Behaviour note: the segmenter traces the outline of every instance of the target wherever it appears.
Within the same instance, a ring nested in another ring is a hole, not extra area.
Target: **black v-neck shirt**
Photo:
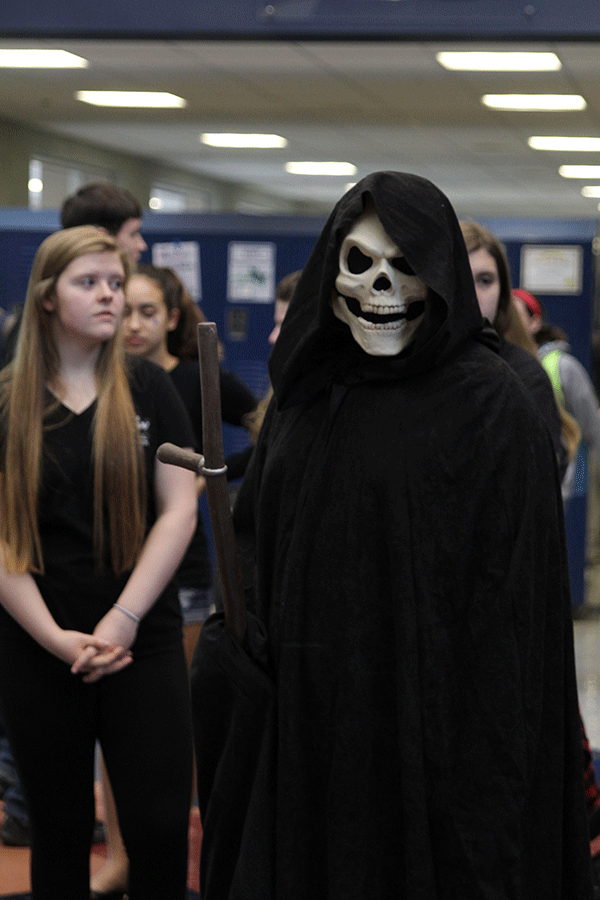
[[[118,577],[111,569],[108,556],[103,571],[97,572],[93,557],[93,482],[92,439],[96,401],[78,415],[59,404],[46,419],[44,432],[42,484],[40,493],[38,521],[45,569],[44,574],[34,576],[47,605],[60,627],[92,632],[98,621],[118,599],[130,573]],[[142,359],[133,359],[128,362],[130,370],[130,385],[145,457],[148,500],[147,531],[156,519],[154,497],[154,471],[156,450],[161,443],[168,441],[181,446],[193,446],[195,441],[186,410],[168,375],[159,366]],[[170,584],[141,622],[133,652],[138,654],[177,639],[181,631],[181,617],[176,589]],[[20,628],[2,609],[0,628]]]

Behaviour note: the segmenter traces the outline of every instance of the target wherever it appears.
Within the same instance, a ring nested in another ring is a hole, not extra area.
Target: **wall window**
[[[154,212],[172,213],[191,212],[205,212],[211,210],[213,198],[210,193],[206,191],[156,184],[152,186],[149,204],[150,209]]]
[[[31,159],[29,164],[28,205],[30,210],[53,209],[59,209],[65,198],[79,189],[84,184],[95,180],[114,181],[114,172],[102,168],[39,157]]]

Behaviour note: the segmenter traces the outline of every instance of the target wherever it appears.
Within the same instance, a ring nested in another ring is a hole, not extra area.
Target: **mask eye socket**
[[[394,268],[400,272],[406,275],[413,276],[416,274],[404,256],[395,258],[391,261]]]
[[[367,271],[372,266],[373,262],[372,258],[364,254],[357,246],[353,246],[348,253],[347,265],[351,274],[361,274]]]

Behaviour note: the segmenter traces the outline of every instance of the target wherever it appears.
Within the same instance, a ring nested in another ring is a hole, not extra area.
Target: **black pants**
[[[34,900],[88,900],[90,844],[94,819],[94,754],[96,738],[100,740],[115,797],[123,838],[130,860],[129,893],[131,900],[183,900],[186,892],[188,823],[191,795],[192,751],[188,683],[182,646],[171,647],[144,658],[137,658],[125,669],[90,686],[71,674],[69,668],[20,632],[18,639],[0,635],[0,700],[2,713],[26,796],[32,828],[32,887]]]

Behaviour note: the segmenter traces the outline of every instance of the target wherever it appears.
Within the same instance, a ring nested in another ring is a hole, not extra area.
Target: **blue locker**
[[[259,398],[268,388],[267,362],[270,349],[267,339],[272,328],[273,303],[229,302],[227,298],[227,271],[228,247],[231,242],[270,243],[275,248],[275,283],[290,272],[303,267],[324,224],[321,217],[259,216],[216,214],[147,214],[143,221],[143,234],[150,247],[143,261],[150,261],[152,244],[193,241],[199,244],[202,294],[201,305],[208,319],[216,322],[219,335],[225,349],[224,365],[239,376]],[[483,223],[504,242],[515,286],[520,286],[521,250],[525,244],[578,245],[582,251],[582,284],[579,293],[564,295],[539,294],[550,320],[567,332],[573,353],[590,372],[591,364],[591,330],[595,285],[593,243],[596,237],[597,223],[591,220],[557,221],[513,219],[481,219]],[[44,237],[59,226],[58,212],[31,212],[27,210],[0,210],[0,306],[8,309],[23,302],[34,253]],[[582,457],[577,473],[576,490],[566,514],[566,525],[573,606],[580,606],[584,600],[584,585],[587,479],[586,460]],[[243,430],[224,426],[225,453],[235,452],[247,446],[248,438]]]

